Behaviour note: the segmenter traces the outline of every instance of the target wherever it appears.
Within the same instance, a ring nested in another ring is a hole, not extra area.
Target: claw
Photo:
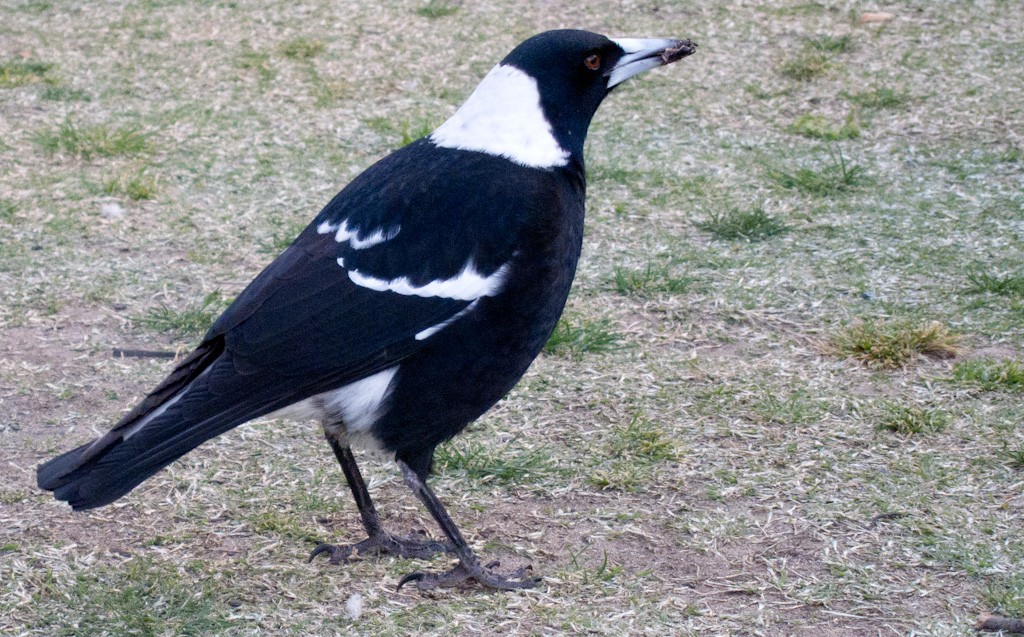
[[[330,553],[333,561],[334,554],[337,549],[336,546],[324,543],[320,543],[311,552],[306,563],[311,563],[320,553]]]
[[[419,581],[426,577],[426,574],[421,572],[414,572],[408,574],[401,578],[395,590],[398,591],[406,584],[413,581]]]
[[[533,588],[542,581],[542,577],[523,577],[526,573],[532,570],[531,566],[522,567],[507,575],[497,573],[491,570],[501,564],[497,561],[493,561],[484,566],[474,563],[468,567],[461,561],[450,570],[440,573],[432,573],[414,572],[403,577],[398,584],[398,589],[410,582],[415,582],[418,589],[422,591],[459,586],[474,581],[487,588],[497,590],[512,590]]]

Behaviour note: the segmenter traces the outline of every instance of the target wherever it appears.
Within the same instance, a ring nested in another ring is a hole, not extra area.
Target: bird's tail
[[[54,458],[39,466],[37,473],[38,485],[43,489],[52,491],[57,499],[66,501],[76,510],[93,508],[110,503],[126,494],[146,479],[203,442],[268,411],[252,399],[253,393],[243,396],[226,396],[218,389],[226,386],[218,376],[234,373],[231,362],[220,358],[224,347],[216,342],[207,342],[181,363],[161,385],[109,432],[96,440]]]

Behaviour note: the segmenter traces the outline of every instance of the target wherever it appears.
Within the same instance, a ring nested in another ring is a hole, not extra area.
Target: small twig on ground
[[[159,351],[151,350],[131,349],[113,348],[112,353],[113,356],[122,358],[127,357],[152,358],[174,358],[179,354],[174,351]]]
[[[1024,634],[1024,619],[1002,617],[984,613],[980,617],[978,622],[975,627],[977,630],[994,631],[1002,631],[1012,634]]]

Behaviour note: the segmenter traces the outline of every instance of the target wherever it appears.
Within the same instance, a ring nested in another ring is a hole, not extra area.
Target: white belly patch
[[[322,393],[269,414],[269,418],[284,418],[294,420],[320,420],[327,434],[333,437],[343,444],[373,451],[383,451],[371,429],[387,407],[387,402],[393,389],[393,380],[398,370],[396,366],[339,388]]]

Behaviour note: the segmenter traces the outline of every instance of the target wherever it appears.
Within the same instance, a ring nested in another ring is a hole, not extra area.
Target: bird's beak
[[[608,74],[609,78],[607,87],[610,89],[625,80],[637,74],[654,68],[672,63],[692,54],[696,51],[697,44],[689,40],[620,38],[613,40],[625,53]]]

